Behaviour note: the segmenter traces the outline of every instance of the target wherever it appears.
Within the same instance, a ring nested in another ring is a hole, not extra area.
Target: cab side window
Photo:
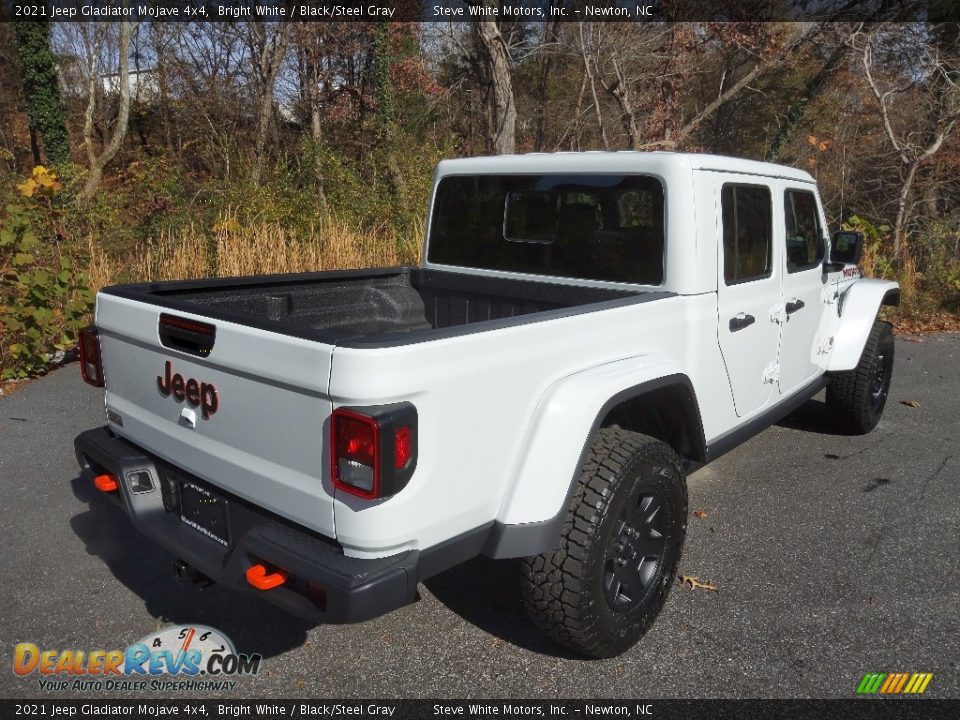
[[[754,185],[724,184],[721,194],[724,261],[724,278],[727,285],[735,284],[770,277],[772,270],[772,197],[768,187]]]
[[[811,191],[787,190],[784,195],[785,227],[785,240],[787,267],[789,274],[814,268],[822,262],[825,252],[823,237],[815,196]]]

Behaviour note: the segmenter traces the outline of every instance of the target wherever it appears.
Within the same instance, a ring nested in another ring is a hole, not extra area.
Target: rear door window
[[[786,260],[788,273],[793,273],[818,267],[824,258],[825,248],[815,196],[812,192],[800,190],[786,190],[784,196]]]
[[[770,189],[765,186],[754,185],[724,184],[721,193],[724,256],[724,278],[727,285],[753,281],[769,277],[772,272],[772,203]]]

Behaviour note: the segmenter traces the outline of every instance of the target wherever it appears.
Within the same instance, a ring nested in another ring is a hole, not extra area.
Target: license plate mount
[[[189,481],[180,481],[180,518],[184,523],[225,547],[229,546],[228,501],[217,494],[207,489]]]

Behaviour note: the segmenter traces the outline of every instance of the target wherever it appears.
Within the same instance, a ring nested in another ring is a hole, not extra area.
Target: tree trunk
[[[318,78],[314,73],[311,78],[310,108],[311,136],[314,142],[318,147],[315,151],[318,155],[315,164],[315,179],[317,187],[317,199],[320,206],[325,208],[327,204],[325,193],[325,183],[322,160],[319,155],[319,146],[323,143],[323,132],[321,108],[319,100],[319,90],[317,86]]]
[[[273,117],[273,106],[275,82],[286,53],[289,36],[289,23],[281,20],[272,38],[268,39],[266,26],[258,22],[251,23],[259,43],[259,56],[257,66],[259,77],[259,92],[255,148],[255,156],[252,177],[254,184],[259,183],[265,159],[268,138],[270,134]]]
[[[40,145],[39,144],[37,132],[35,128],[31,127],[29,130],[31,150],[34,165],[40,165],[42,161]]]
[[[119,94],[119,109],[117,119],[110,140],[98,155],[94,148],[94,115],[96,108],[97,91],[100,78],[98,57],[99,47],[94,47],[90,65],[89,96],[85,117],[83,136],[89,164],[89,175],[80,196],[84,200],[89,200],[97,191],[101,182],[103,169],[117,154],[126,135],[128,127],[130,102],[129,61],[129,49],[134,22],[130,21],[120,22],[118,90]]]
[[[540,49],[540,64],[537,93],[538,97],[538,106],[536,112],[536,131],[535,150],[540,153],[544,150],[546,143],[548,112],[547,108],[549,92],[549,84],[554,54],[550,46],[557,40],[557,21],[549,21],[545,29],[544,44],[548,47]]]
[[[298,28],[295,35],[299,70],[300,96],[306,103],[309,111],[310,129],[310,136],[314,144],[315,161],[314,170],[318,204],[322,207],[326,207],[327,201],[325,194],[323,164],[320,150],[324,140],[321,94],[321,82],[322,78],[320,56],[320,45],[322,41],[322,31],[317,31],[311,24],[304,24]]]
[[[582,73],[580,87],[578,93],[574,116],[574,122],[575,132],[571,139],[570,151],[578,151],[581,149],[582,129],[583,100],[586,89],[587,80],[586,73]]]
[[[473,27],[479,50],[480,60],[484,65],[492,86],[492,99],[488,146],[494,154],[511,154],[515,152],[515,138],[516,110],[513,93],[509,51],[495,20],[482,20],[474,23]],[[492,6],[491,0],[485,0],[485,5]]]
[[[597,93],[595,77],[591,64],[590,54],[588,52],[586,40],[583,34],[583,22],[579,23],[579,29],[581,44],[581,52],[584,64],[584,71],[591,93],[596,119],[601,140],[604,149],[609,151],[610,147],[605,129],[602,112]]]
[[[390,22],[378,23],[374,31],[374,72],[375,96],[377,100],[376,121],[376,143],[382,156],[391,197],[398,199],[404,197],[406,190],[406,184],[395,157],[397,138],[397,132],[391,70],[392,60],[390,42]]]
[[[45,22],[19,22],[14,25],[17,50],[17,59],[21,76],[31,137],[36,163],[40,163],[39,154],[35,145],[38,134],[41,138],[48,162],[55,165],[66,163],[70,158],[69,138],[66,123],[67,109],[61,94],[59,80],[50,44],[49,31],[50,25]]]
[[[165,38],[160,36],[164,33],[165,28],[164,24],[152,24],[150,29],[152,38],[154,42],[154,52],[156,60],[156,71],[159,101],[159,114],[161,126],[163,133],[165,147],[170,150],[174,150],[171,116],[171,106],[167,68],[168,64]]]
[[[618,59],[614,56],[612,63],[616,79],[613,85],[607,85],[601,78],[601,82],[606,90],[614,97],[620,107],[624,129],[627,134],[630,150],[640,150],[640,134],[628,80]]]
[[[909,219],[909,200],[918,164],[917,160],[908,164],[906,176],[898,198],[898,210],[894,230],[894,260],[900,262],[902,250],[906,247],[906,226]]]

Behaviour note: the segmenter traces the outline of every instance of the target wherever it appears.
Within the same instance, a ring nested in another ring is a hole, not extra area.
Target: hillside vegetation
[[[0,25],[0,376],[12,379],[42,372],[75,345],[76,331],[89,321],[96,289],[121,282],[417,263],[432,168],[441,158],[492,153],[611,149],[696,151],[770,160],[806,169],[818,178],[832,231],[846,225],[867,234],[866,273],[900,281],[906,303],[894,318],[903,329],[951,328],[960,306],[960,33],[957,24],[766,23],[762,24],[488,23],[467,24],[261,23],[72,23]]]

